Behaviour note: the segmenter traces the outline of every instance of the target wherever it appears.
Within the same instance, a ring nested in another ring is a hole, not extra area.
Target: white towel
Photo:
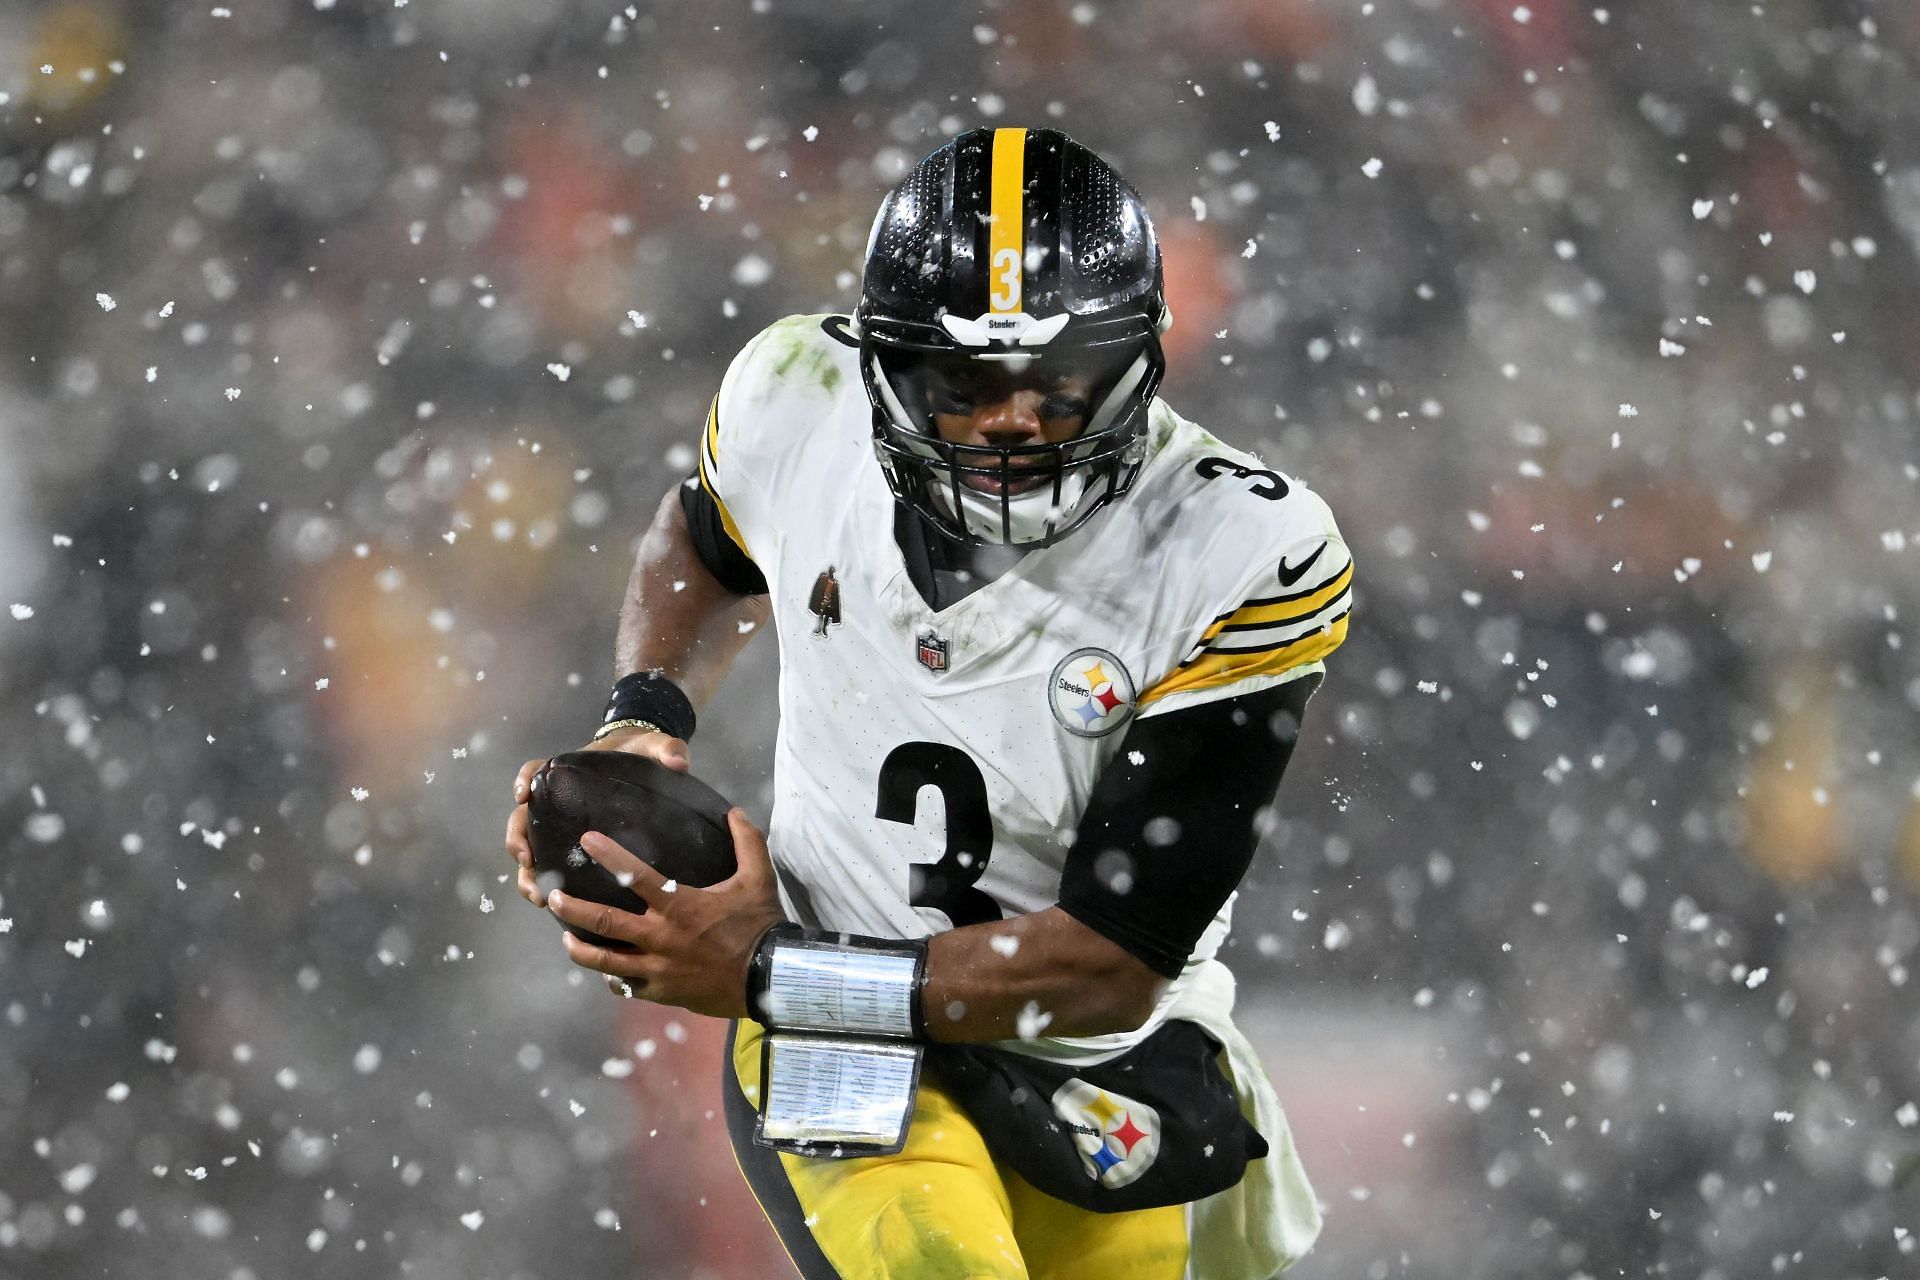
[[[1270,1144],[1266,1158],[1250,1162],[1240,1183],[1192,1205],[1189,1210],[1189,1280],[1269,1280],[1303,1256],[1316,1240],[1323,1221],[1278,1098],[1249,1041],[1231,1020],[1236,991],[1233,975],[1223,964],[1211,960],[1194,973],[1171,1016],[1194,1021],[1221,1043],[1223,1064],[1239,1095],[1242,1113]]]

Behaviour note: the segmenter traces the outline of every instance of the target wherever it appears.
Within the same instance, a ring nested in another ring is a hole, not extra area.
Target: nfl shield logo
[[[930,671],[938,673],[947,670],[949,642],[929,629],[920,633],[917,642],[917,654],[919,662]]]

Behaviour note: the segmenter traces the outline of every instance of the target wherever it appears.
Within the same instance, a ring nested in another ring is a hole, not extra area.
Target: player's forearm
[[[771,616],[766,596],[738,596],[716,580],[697,554],[677,490],[668,490],[639,549],[621,609],[615,649],[616,677],[632,671],[659,669],[678,684],[697,708],[708,702],[739,653]]]
[[[923,992],[924,1019],[931,1039],[947,1042],[978,1042],[1049,1035],[1086,1036],[1134,1029],[1145,1022],[1166,982],[1132,955],[1055,907],[999,922],[968,926],[936,935],[930,942],[927,984]]]

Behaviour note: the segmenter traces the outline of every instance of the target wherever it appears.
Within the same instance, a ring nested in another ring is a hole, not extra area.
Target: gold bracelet
[[[631,718],[611,721],[602,725],[594,732],[592,740],[597,741],[617,731],[632,729],[648,732],[666,732],[661,727],[649,721]]]

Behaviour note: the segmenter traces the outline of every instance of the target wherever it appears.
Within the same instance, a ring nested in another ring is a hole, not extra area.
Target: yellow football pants
[[[724,1091],[729,1136],[742,1173],[805,1280],[1180,1280],[1187,1263],[1186,1213],[1182,1205],[1106,1215],[1087,1211],[1042,1194],[1014,1172],[996,1165],[971,1121],[944,1093],[924,1078],[903,1150],[891,1156],[837,1159],[801,1157],[758,1147],[752,1139],[759,1089],[763,1028],[742,1020],[732,1029]]]

